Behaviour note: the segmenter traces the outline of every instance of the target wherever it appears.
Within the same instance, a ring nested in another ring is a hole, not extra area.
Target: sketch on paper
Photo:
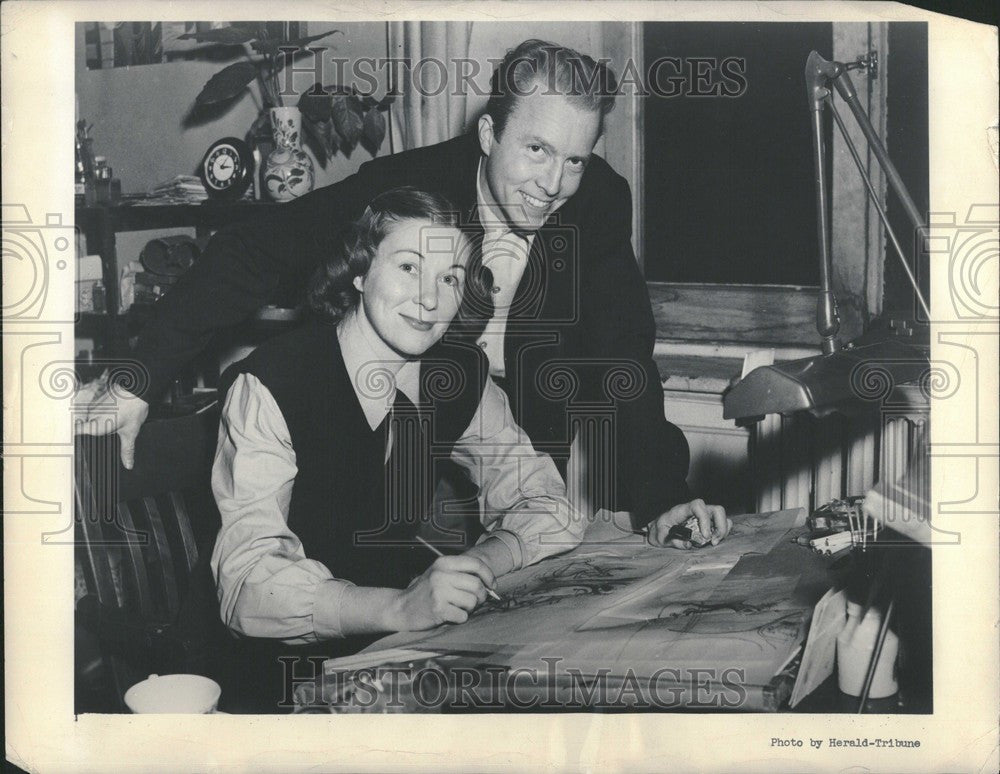
[[[700,662],[707,658],[731,659],[750,650],[769,663],[788,640],[798,637],[801,621],[799,606],[788,600],[797,578],[768,575],[753,568],[749,574],[737,570],[743,556],[755,563],[775,547],[800,514],[794,511],[736,517],[734,530],[721,545],[692,552],[652,548],[632,538],[583,549],[512,573],[496,585],[503,602],[485,602],[461,626],[447,625],[428,632],[393,635],[379,643],[379,647],[421,646],[443,652],[475,650],[493,653],[498,663],[519,663],[539,649],[557,653],[569,663],[586,663],[596,659],[604,663],[666,663],[677,657]]]
[[[614,600],[580,629],[602,628],[641,621],[657,621],[665,627],[678,632],[699,631],[705,633],[745,632],[758,629],[763,618],[776,618],[786,606],[789,589],[794,588],[798,577],[779,576],[734,582],[724,581],[724,573],[713,573],[696,569],[672,573],[669,577],[661,575],[624,597]]]
[[[587,558],[557,565],[524,583],[506,590],[500,601],[489,600],[474,612],[474,616],[554,604],[572,597],[593,597],[611,594],[643,577],[643,573],[637,574],[634,567],[621,564],[605,564],[594,558]]]
[[[798,636],[803,612],[799,609],[787,610],[776,609],[772,603],[758,605],[741,602],[723,602],[719,603],[677,603],[674,609],[646,623],[653,628],[684,634],[720,636],[731,636],[744,642],[755,644],[763,650],[769,648]]]

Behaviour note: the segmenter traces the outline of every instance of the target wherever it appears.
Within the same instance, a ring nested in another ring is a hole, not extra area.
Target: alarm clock
[[[209,196],[214,198],[231,199],[239,198],[245,193],[253,179],[254,159],[250,146],[242,140],[232,137],[227,137],[217,141],[209,147],[199,167],[199,175]]]

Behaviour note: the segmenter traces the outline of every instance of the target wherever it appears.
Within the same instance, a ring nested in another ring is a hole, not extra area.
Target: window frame
[[[818,286],[804,286],[647,282],[653,307],[658,339],[786,347],[819,346],[819,337],[815,326]],[[842,340],[851,340],[862,333],[867,322],[881,311],[883,272],[886,250],[885,232],[840,134],[834,130],[832,149],[831,234],[834,289],[839,302]],[[644,268],[645,251],[643,225],[646,207],[644,186],[643,97],[626,92],[608,118],[604,139],[606,159],[629,181],[633,198],[633,244],[641,272]],[[873,49],[884,64],[887,50],[888,23],[833,23],[833,59],[848,62]],[[603,25],[604,52],[619,74],[631,58],[643,72],[643,22],[610,22]],[[881,65],[874,79],[852,72],[852,81],[877,133],[885,137],[885,67]],[[869,153],[866,168],[883,203],[886,199],[887,186],[883,172]],[[867,144],[861,129],[848,117],[846,121],[852,140],[864,157]],[[842,115],[849,112],[838,97],[837,105]]]

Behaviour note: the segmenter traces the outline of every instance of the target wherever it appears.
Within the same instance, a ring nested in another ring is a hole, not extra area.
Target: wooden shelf
[[[77,227],[86,228],[86,223],[100,223],[104,228],[111,227],[117,232],[162,228],[193,227],[219,228],[233,223],[256,218],[262,211],[280,206],[276,203],[246,200],[227,202],[211,200],[195,204],[146,205],[137,203],[140,199],[127,199],[114,204],[77,207]]]
[[[181,204],[140,204],[144,199],[131,197],[112,204],[77,206],[75,212],[75,226],[85,235],[88,253],[100,255],[108,314],[81,313],[76,317],[76,336],[94,339],[96,353],[102,358],[127,357],[129,352],[129,338],[142,329],[152,317],[152,305],[134,306],[124,314],[119,313],[120,301],[116,235],[123,232],[188,227],[204,233],[220,229],[226,226],[259,218],[262,212],[277,207],[277,203],[250,200],[228,201],[209,200],[201,203]]]

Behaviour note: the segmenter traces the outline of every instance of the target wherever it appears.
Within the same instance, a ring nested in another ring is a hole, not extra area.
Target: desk
[[[446,711],[715,710],[776,711],[792,687],[788,666],[804,635],[814,605],[830,585],[826,560],[789,540],[805,512],[796,510],[736,518],[733,534],[717,547],[684,552],[648,547],[638,535],[583,545],[570,552],[501,578],[497,589],[504,602],[483,604],[465,624],[419,633],[400,633],[381,640],[359,655],[349,670],[331,661],[318,683],[297,686],[297,711]],[[341,700],[351,694],[351,706]]]

